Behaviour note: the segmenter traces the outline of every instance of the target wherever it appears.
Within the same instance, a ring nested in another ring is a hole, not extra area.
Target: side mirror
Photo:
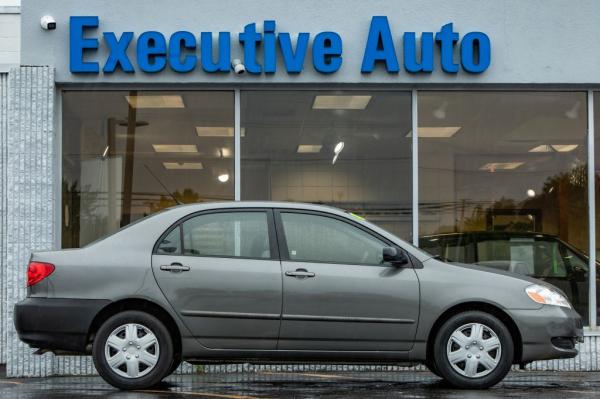
[[[401,267],[409,264],[409,260],[405,253],[401,251],[394,247],[383,247],[383,261],[397,267]]]

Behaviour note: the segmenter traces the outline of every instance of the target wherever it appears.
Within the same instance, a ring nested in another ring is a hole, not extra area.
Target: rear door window
[[[204,214],[193,217],[183,222],[182,228],[183,234],[183,254],[188,255],[214,257],[234,257],[264,259],[271,258],[269,237],[268,220],[266,211],[247,211],[243,212],[228,212]]]

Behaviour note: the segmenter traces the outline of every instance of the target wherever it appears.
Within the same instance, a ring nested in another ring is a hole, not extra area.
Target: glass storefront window
[[[542,278],[564,290],[580,314],[588,319],[587,272],[580,266],[587,263],[588,239],[587,183],[587,152],[586,137],[587,125],[586,92],[424,91],[420,91],[418,96],[419,132],[419,173],[420,245],[437,253],[446,259],[481,264]]]
[[[596,229],[595,233],[596,243],[596,282],[600,279],[600,269],[599,265],[600,253],[600,92],[594,92],[593,96],[594,106],[594,110],[593,114],[594,118],[594,165],[595,169],[594,173],[595,179],[595,223]],[[597,304],[597,309],[600,309],[600,286],[596,284]],[[597,324],[600,323],[600,317],[597,317]]]
[[[419,91],[419,246],[448,260],[474,263],[544,279],[566,292],[578,312],[588,320],[588,292],[587,129],[586,92],[480,91]],[[234,91],[68,91],[62,92],[62,247],[80,247],[146,215],[179,203],[234,199]],[[241,90],[241,200],[299,201],[332,205],[355,213],[412,242],[412,133],[411,92],[402,91],[352,90]],[[596,131],[600,129],[600,93],[595,94]],[[596,178],[597,205],[600,201],[600,178]],[[596,156],[596,171],[600,171],[600,156]],[[182,250],[165,244],[165,251]],[[596,143],[596,154],[600,153],[600,138]]]
[[[62,248],[80,247],[144,216],[175,204],[234,199],[234,163],[233,156],[234,92],[212,91],[64,91],[62,111]]]
[[[412,188],[411,161],[411,94],[407,92],[379,91],[241,91],[241,199],[246,200],[272,200],[295,201],[328,204],[354,212],[406,239],[410,239],[412,216],[411,206]]]

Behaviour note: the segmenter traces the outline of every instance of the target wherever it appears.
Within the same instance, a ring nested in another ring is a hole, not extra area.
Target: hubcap
[[[455,330],[451,335],[447,344],[447,357],[450,364],[454,370],[464,377],[475,378],[482,377],[492,372],[498,365],[501,355],[501,343],[496,333],[486,325],[478,323],[470,323],[462,326]]]
[[[147,374],[156,366],[159,356],[159,346],[158,341],[154,333],[149,329],[141,324],[129,323],[116,328],[109,336],[105,345],[105,358],[111,370],[120,376],[127,378],[138,378]]]

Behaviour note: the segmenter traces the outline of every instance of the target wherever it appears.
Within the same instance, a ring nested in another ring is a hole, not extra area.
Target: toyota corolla
[[[97,370],[109,384],[122,389],[150,388],[174,371],[182,361],[198,364],[237,362],[268,363],[312,362],[378,364],[423,364],[454,386],[464,388],[487,388],[502,380],[513,364],[525,364],[536,360],[575,357],[582,337],[582,320],[561,291],[547,283],[528,277],[480,266],[445,263],[355,215],[329,207],[295,203],[237,202],[178,206],[143,219],[81,249],[33,253],[28,268],[28,297],[15,306],[14,321],[21,340],[43,353],[92,355]]]

